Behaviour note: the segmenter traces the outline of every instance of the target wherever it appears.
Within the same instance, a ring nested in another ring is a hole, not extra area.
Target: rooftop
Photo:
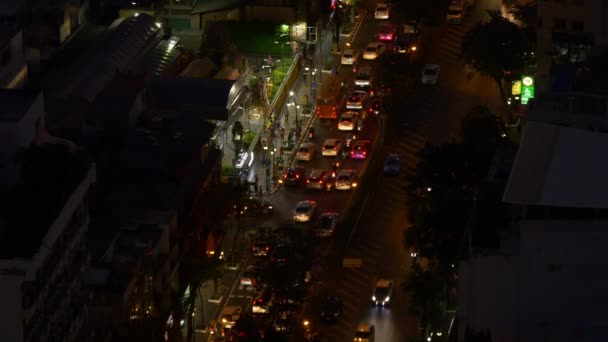
[[[504,201],[513,204],[584,208],[608,208],[608,181],[605,176],[608,172],[608,160],[605,156],[605,152],[608,148],[608,134],[581,129],[565,127],[532,121],[527,124],[522,136],[521,142],[503,198]]]
[[[25,115],[37,98],[39,94],[33,91],[29,91],[17,89],[0,89],[0,107],[2,108],[0,111],[0,122],[17,122]]]
[[[185,182],[191,174],[201,153],[201,147],[209,141],[215,126],[205,121],[176,114],[173,118],[156,114],[146,113],[140,120],[138,127],[127,132],[123,149],[110,152],[110,156],[98,162],[99,173],[100,193],[96,197],[98,202],[92,212],[91,227],[87,236],[94,260],[100,257],[114,237],[119,227],[129,222],[146,222],[151,216],[156,216],[160,213],[173,213],[179,205],[182,197],[187,188]]]
[[[192,14],[206,14],[220,11],[239,7],[243,1],[241,0],[208,0],[204,1],[199,1],[196,5],[192,10]]]

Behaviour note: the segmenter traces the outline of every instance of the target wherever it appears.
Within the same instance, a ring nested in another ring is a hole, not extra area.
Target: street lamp
[[[275,44],[279,44],[281,48],[281,60],[284,60],[284,46],[290,44],[289,39],[289,34],[285,33],[284,33],[280,35],[278,41],[274,41]],[[286,41],[282,41],[283,37],[284,39],[286,36],[288,40]],[[281,67],[283,67],[283,62],[281,62]]]
[[[298,110],[299,106],[297,102],[297,99],[293,90],[292,89],[289,93],[289,101],[287,105],[288,107],[292,107],[292,105],[295,109],[295,115],[296,125],[296,129],[298,129],[300,125],[298,114]]]

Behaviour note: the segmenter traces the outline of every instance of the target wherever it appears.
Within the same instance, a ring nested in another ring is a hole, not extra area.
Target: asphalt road
[[[406,182],[405,177],[417,163],[417,153],[427,142],[436,143],[450,140],[458,131],[460,119],[474,105],[487,105],[496,112],[501,109],[497,86],[490,79],[470,74],[459,59],[461,38],[479,19],[487,17],[484,8],[495,8],[497,0],[479,0],[473,13],[459,26],[444,25],[426,30],[424,48],[414,63],[404,83],[410,85],[394,96],[403,96],[412,100],[411,108],[403,108],[404,116],[415,118],[415,125],[402,126],[402,122],[394,121],[397,133],[391,143],[383,146],[378,153],[396,152],[402,155],[402,174],[398,177],[377,177],[370,193],[366,195],[367,200],[345,255],[362,260],[361,268],[343,268],[316,280],[314,291],[318,297],[337,293],[344,302],[343,316],[334,324],[322,324],[318,322],[318,312],[312,314],[313,326],[329,341],[351,341],[358,322],[368,322],[376,325],[376,340],[386,342],[401,342],[417,334],[417,319],[408,314],[408,298],[401,286],[410,268],[411,260],[409,253],[403,246],[403,234],[408,224],[405,188]],[[317,214],[327,210],[342,213],[352,195],[352,191],[320,191],[289,187],[283,187],[269,199],[275,207],[275,214],[263,224],[276,227],[283,223],[292,222],[292,212],[297,202],[307,199],[317,200]],[[397,283],[390,308],[372,308],[370,298],[375,280],[380,277],[392,279]],[[370,11],[353,43],[354,48],[360,51],[370,42],[375,42],[381,24],[372,18],[375,1],[364,1]],[[442,67],[439,83],[436,87],[424,87],[417,84],[421,66],[426,63],[437,63]],[[323,121],[316,120],[314,124],[316,135],[314,141],[320,147],[326,138],[343,138],[345,134],[338,131],[336,121]],[[227,305],[240,305],[246,312],[251,304],[252,294],[248,289],[237,287]],[[330,170],[334,158],[322,157],[318,154],[311,162],[297,162],[309,171],[318,168]],[[371,140],[379,132],[376,120],[369,118],[361,135]],[[347,159],[343,166],[359,170],[363,167],[363,161]],[[354,78],[350,67],[340,69],[339,74],[349,82]],[[331,244],[327,240],[316,242],[317,251],[324,254]],[[306,234],[311,234],[313,222],[295,225]],[[404,20],[401,13],[394,11],[390,22],[401,24]],[[367,64],[373,68],[374,62],[366,62],[363,67]]]

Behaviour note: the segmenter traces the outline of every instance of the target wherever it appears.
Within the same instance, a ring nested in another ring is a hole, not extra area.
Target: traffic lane
[[[269,200],[273,205],[275,214],[264,224],[271,226],[277,226],[282,223],[292,221],[292,214],[296,204],[300,201],[309,199],[317,201],[317,215],[324,211],[335,211],[342,213],[346,202],[346,198],[350,197],[349,191],[331,190],[333,191],[306,189],[305,185],[291,186],[283,185],[277,193],[271,196]],[[296,161],[294,165],[305,167],[307,176],[314,169],[322,169],[331,173],[332,168],[332,164],[336,161],[336,157],[322,157],[320,150],[325,139],[332,138],[345,138],[346,133],[337,129],[337,120],[314,120],[315,136],[314,141],[317,145],[319,149],[314,159],[309,162]],[[378,126],[375,118],[372,114],[366,121],[362,131],[357,134],[361,139],[373,141],[374,136],[378,134]],[[364,164],[365,160],[347,158],[342,161],[342,168],[351,168],[357,171],[359,177],[363,176],[358,172],[360,172]],[[371,144],[369,152],[371,154]]]
[[[417,323],[416,318],[408,314],[409,298],[403,287],[404,282],[411,268],[412,259],[403,244],[404,233],[408,223],[407,210],[407,204],[405,200],[405,193],[402,189],[403,182],[397,177],[388,177],[380,176],[377,189],[361,217],[354,243],[356,245],[356,239],[377,239],[379,244],[383,246],[382,252],[375,257],[376,260],[363,260],[364,263],[373,263],[377,277],[385,277],[395,282],[394,294],[391,305],[387,308],[364,308],[362,314],[362,321],[370,322],[376,326],[376,333],[378,338],[383,341],[403,341],[416,335]],[[382,215],[376,214],[382,211]]]

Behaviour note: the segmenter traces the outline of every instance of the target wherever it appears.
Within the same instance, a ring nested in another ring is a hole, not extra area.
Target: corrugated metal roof
[[[110,32],[108,36],[97,51],[94,59],[81,68],[79,73],[80,77],[72,84],[72,92],[89,101],[93,101],[96,96],[114,79],[117,70],[126,71],[129,67],[150,43],[153,39],[159,39],[160,28],[155,23],[154,18],[145,14],[140,14],[137,16],[117,19],[109,28]]]

